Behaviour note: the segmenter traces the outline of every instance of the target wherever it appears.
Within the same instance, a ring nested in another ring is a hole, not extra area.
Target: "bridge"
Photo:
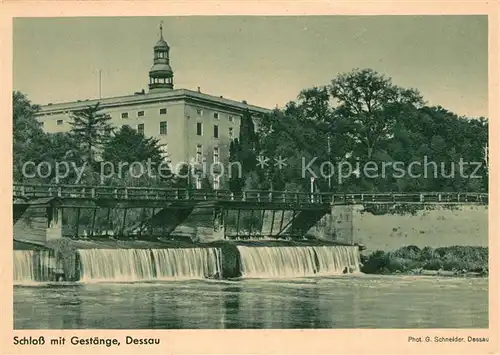
[[[142,239],[169,238],[187,238],[193,241],[270,237],[280,239],[301,238],[324,217],[342,206],[378,204],[386,205],[403,204],[488,204],[488,195],[482,193],[434,192],[412,193],[307,193],[284,191],[247,191],[236,193],[221,190],[211,191],[149,187],[120,187],[98,186],[13,184],[14,238],[28,235],[42,243],[62,237],[81,238],[107,236]]]
[[[488,204],[488,193],[460,192],[428,192],[406,193],[340,193],[318,192],[311,193],[280,191],[245,191],[238,193],[222,190],[208,191],[168,188],[146,187],[120,187],[69,185],[51,185],[13,184],[13,200],[27,200],[37,198],[43,198],[56,197],[71,200],[86,200],[90,199],[97,200],[168,202],[175,201],[213,201],[240,204],[272,203],[278,205],[295,205],[300,208],[310,205],[314,206],[321,205],[371,204],[402,203],[406,204],[421,203],[444,203],[448,204],[457,203],[471,203]]]

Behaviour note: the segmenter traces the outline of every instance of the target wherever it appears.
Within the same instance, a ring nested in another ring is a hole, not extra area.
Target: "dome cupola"
[[[173,71],[170,66],[169,59],[169,52],[170,48],[167,43],[164,39],[162,29],[163,31],[162,22],[160,25],[160,38],[154,47],[154,63],[152,67],[149,72],[149,86],[150,92],[168,91],[173,89]]]

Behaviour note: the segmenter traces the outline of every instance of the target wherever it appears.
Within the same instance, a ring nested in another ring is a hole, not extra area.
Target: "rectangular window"
[[[214,125],[214,130],[213,132],[214,138],[219,138],[219,132],[218,125]]]
[[[214,164],[218,164],[220,162],[219,157],[219,149],[218,147],[214,147],[213,154],[213,162]]]
[[[229,122],[234,122],[234,119],[232,115],[230,115],[228,116]]]
[[[197,122],[197,134],[198,136],[202,136],[203,134],[203,129],[202,124],[201,122]]]
[[[128,118],[128,112],[123,112],[125,113],[121,113],[121,118],[124,119]]]
[[[203,110],[201,109],[197,109],[197,115],[199,116],[203,116]]]
[[[203,153],[202,150],[202,146],[201,144],[197,144],[196,153],[196,161],[199,163],[203,162],[202,161],[202,157]]]
[[[215,119],[219,119],[219,113],[215,112],[214,112],[213,116]]]
[[[57,120],[57,125],[62,125],[63,124],[63,120]]]
[[[201,189],[202,187],[202,180],[201,176],[197,175],[195,179],[196,189]]]
[[[167,121],[166,123],[166,121],[162,121],[161,123],[160,121],[160,135],[167,135],[168,131]]]
[[[213,189],[215,190],[219,190],[220,188],[220,176],[218,175],[214,175],[213,178]]]
[[[144,124],[138,124],[137,127],[137,132],[140,134],[144,134]]]
[[[233,135],[234,135],[233,131],[233,127],[229,127],[229,138],[232,139],[233,139]]]
[[[165,108],[161,108],[160,111],[160,115],[166,115],[167,113],[167,109]]]
[[[144,117],[145,113],[144,111],[138,111],[137,113],[137,117]]]

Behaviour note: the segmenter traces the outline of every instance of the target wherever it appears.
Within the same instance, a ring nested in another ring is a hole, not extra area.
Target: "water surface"
[[[124,283],[86,283],[65,285],[14,286],[14,329],[199,329],[230,328],[286,329],[297,328],[488,328],[488,280],[484,278],[457,278],[350,275],[349,276],[284,279],[249,279],[233,281],[197,280]]]

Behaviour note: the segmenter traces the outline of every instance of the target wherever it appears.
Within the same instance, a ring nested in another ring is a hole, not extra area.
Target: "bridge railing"
[[[208,200],[231,201],[266,202],[275,202],[301,204],[356,204],[379,203],[478,203],[488,204],[488,194],[482,193],[436,192],[414,193],[310,193],[283,191],[246,191],[238,193],[222,190],[208,191],[150,187],[120,187],[98,186],[56,185],[32,185],[14,184],[13,189],[14,198],[35,198],[48,197],[81,198],[120,199],[147,200]]]

